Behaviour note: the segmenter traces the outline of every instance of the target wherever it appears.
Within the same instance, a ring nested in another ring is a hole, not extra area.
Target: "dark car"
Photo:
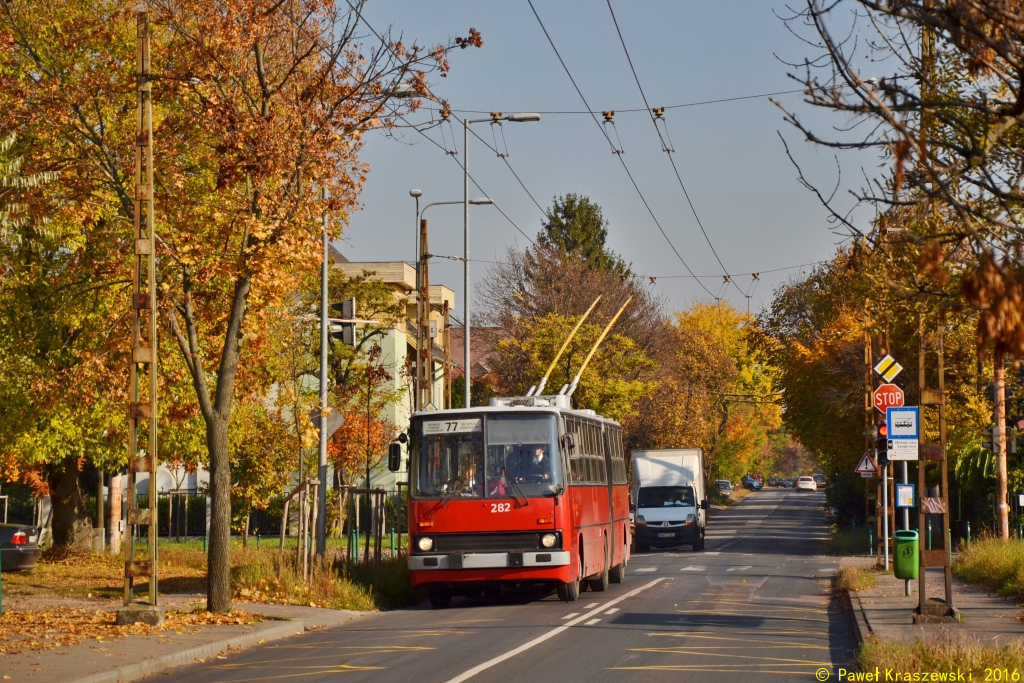
[[[30,525],[6,524],[0,524],[0,566],[4,572],[29,569],[34,568],[42,550],[38,547],[39,529]]]
[[[779,477],[773,477],[768,481],[768,486],[774,488],[783,488],[787,487],[787,483],[786,479]]]
[[[747,475],[742,478],[742,485],[747,488],[753,491],[761,490],[763,488],[763,484],[755,478],[751,476]]]

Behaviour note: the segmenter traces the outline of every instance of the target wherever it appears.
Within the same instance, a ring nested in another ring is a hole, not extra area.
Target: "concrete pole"
[[[469,182],[468,165],[469,119],[464,119],[464,156],[463,160],[464,178],[464,321],[464,407],[468,409],[471,405],[471,368],[470,364],[471,352],[471,345],[470,341],[471,329],[470,317],[471,307],[469,248]]]
[[[316,513],[315,517],[316,552],[319,557],[324,557],[326,550],[327,488],[325,484],[327,480],[327,447],[326,414],[328,403],[328,384],[327,380],[328,352],[328,305],[329,257],[328,217],[326,210],[322,215],[322,247],[323,253],[321,273],[320,345],[319,411],[320,415],[318,473],[317,478],[322,485],[317,488]],[[322,188],[320,197],[326,201],[326,189]]]
[[[995,392],[996,432],[995,436],[997,451],[996,456],[997,466],[996,516],[998,537],[1005,539],[1009,539],[1009,526],[1007,501],[1008,485],[1006,429],[1005,357],[999,353],[995,359],[994,377],[995,381]]]

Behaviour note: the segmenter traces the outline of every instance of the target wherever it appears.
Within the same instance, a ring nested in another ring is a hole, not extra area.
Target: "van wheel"
[[[577,574],[574,580],[567,583],[560,584],[557,588],[557,594],[560,600],[567,602],[574,602],[579,598],[581,586],[582,563],[580,557],[578,557],[577,564]]]
[[[430,602],[433,608],[438,609],[443,609],[449,607],[452,601],[452,596],[451,591],[446,588],[431,588],[428,592]]]
[[[645,553],[650,551],[650,544],[637,542],[636,544],[636,548],[638,552]]]
[[[703,537],[698,537],[698,540],[691,544],[694,551],[704,551],[704,541]]]

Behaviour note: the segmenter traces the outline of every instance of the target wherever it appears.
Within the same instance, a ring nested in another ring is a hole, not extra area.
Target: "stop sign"
[[[904,404],[904,393],[902,389],[894,384],[889,383],[881,385],[874,390],[873,395],[874,405],[880,412],[885,413],[887,407],[902,407]]]

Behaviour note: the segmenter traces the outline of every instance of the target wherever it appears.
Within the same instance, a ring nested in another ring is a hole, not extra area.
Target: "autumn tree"
[[[343,219],[353,210],[367,169],[358,161],[362,130],[389,123],[394,88],[402,84],[423,95],[430,71],[446,72],[448,50],[482,44],[478,33],[429,49],[384,35],[378,43],[359,40],[360,7],[313,0],[281,4],[249,0],[225,6],[194,0],[153,0],[147,4],[153,24],[154,109],[161,305],[165,323],[191,378],[205,427],[211,477],[212,513],[208,579],[208,608],[221,613],[230,607],[229,554],[231,477],[229,431],[237,381],[248,369],[243,350],[256,342],[272,311],[319,262],[320,215],[326,211]],[[62,197],[88,237],[98,220],[108,229],[97,245],[109,275],[96,283],[124,278],[133,208],[134,101],[135,3],[23,5],[3,0],[0,69],[5,122],[27,130],[33,156],[62,173]],[[126,293],[121,292],[121,310],[130,310]],[[330,231],[335,238],[342,223],[334,222]]]

